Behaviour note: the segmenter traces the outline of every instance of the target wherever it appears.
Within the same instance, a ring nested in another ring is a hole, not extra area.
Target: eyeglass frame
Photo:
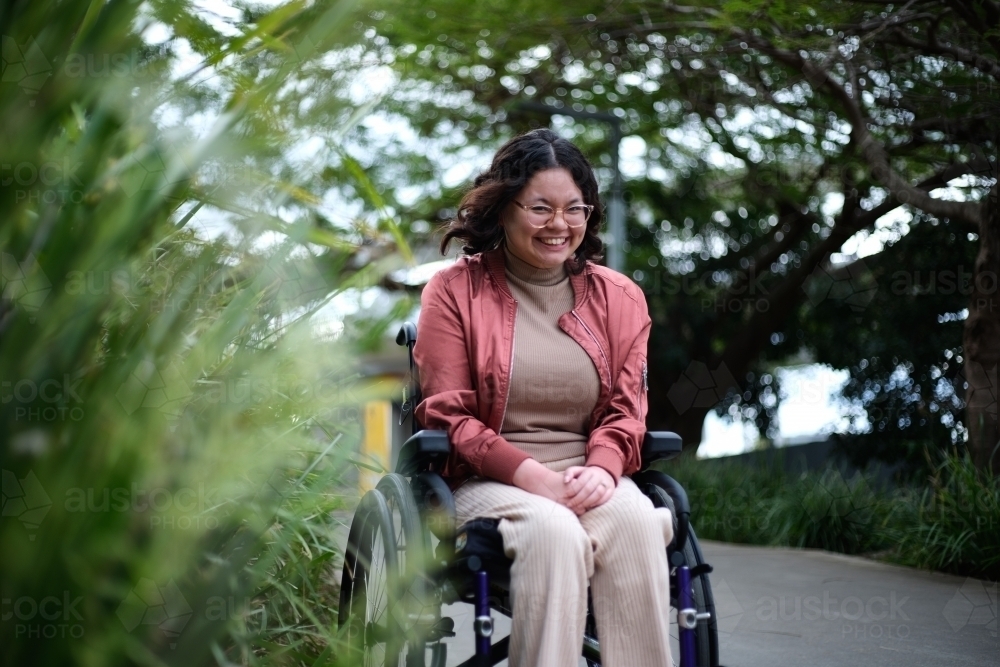
[[[575,229],[585,226],[594,212],[595,206],[586,204],[575,204],[565,207],[552,207],[545,204],[536,204],[532,206],[543,206],[552,210],[552,216],[547,219],[545,223],[540,226],[536,226],[529,221],[528,224],[535,229],[543,228],[555,219],[557,213],[562,212],[564,220],[568,227]],[[570,224],[565,214],[566,209],[577,206],[585,208],[588,212],[583,224],[574,226]],[[515,204],[525,211],[526,213],[530,213],[530,207],[522,204],[515,200],[510,200]]]

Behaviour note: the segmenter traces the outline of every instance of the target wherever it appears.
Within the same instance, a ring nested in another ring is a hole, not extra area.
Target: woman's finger
[[[609,486],[604,482],[599,482],[592,497],[588,498],[584,505],[586,511],[602,505],[609,501],[613,495],[615,490],[615,486]]]
[[[583,467],[577,474],[566,482],[567,484],[574,494],[584,487],[592,478],[592,472]]]
[[[585,506],[586,502],[599,487],[599,480],[592,476],[588,476],[581,487],[570,497],[570,502],[574,508],[577,507]],[[583,476],[579,479],[583,480]]]
[[[582,506],[585,511],[604,503],[603,499],[606,493],[606,489],[598,483],[594,488],[591,494],[582,502]]]

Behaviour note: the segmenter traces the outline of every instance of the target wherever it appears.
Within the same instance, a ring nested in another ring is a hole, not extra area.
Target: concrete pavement
[[[716,568],[711,580],[720,622],[720,652],[722,663],[729,667],[772,667],[776,665],[807,665],[815,667],[850,665],[917,667],[949,665],[1000,666],[1000,644],[997,637],[997,584],[883,564],[865,559],[812,550],[779,549],[704,542],[705,558]]]

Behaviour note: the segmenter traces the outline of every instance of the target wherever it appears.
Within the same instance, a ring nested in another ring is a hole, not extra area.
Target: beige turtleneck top
[[[599,395],[600,380],[592,359],[575,341],[558,326],[559,317],[574,307],[574,292],[564,264],[548,270],[537,268],[513,255],[505,245],[505,275],[512,294],[517,302],[514,341],[514,357],[509,396],[501,432],[505,439],[540,462],[548,462],[585,455],[589,421]]]

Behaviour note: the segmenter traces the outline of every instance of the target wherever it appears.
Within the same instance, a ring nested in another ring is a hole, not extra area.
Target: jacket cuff
[[[587,455],[585,464],[588,466],[598,466],[604,469],[612,475],[617,485],[623,472],[623,462],[619,453],[615,450],[609,447],[601,446],[594,446]]]
[[[495,443],[491,446],[482,460],[480,466],[481,475],[511,485],[515,471],[525,460],[531,458],[529,454],[511,444],[502,437],[498,437]]]

